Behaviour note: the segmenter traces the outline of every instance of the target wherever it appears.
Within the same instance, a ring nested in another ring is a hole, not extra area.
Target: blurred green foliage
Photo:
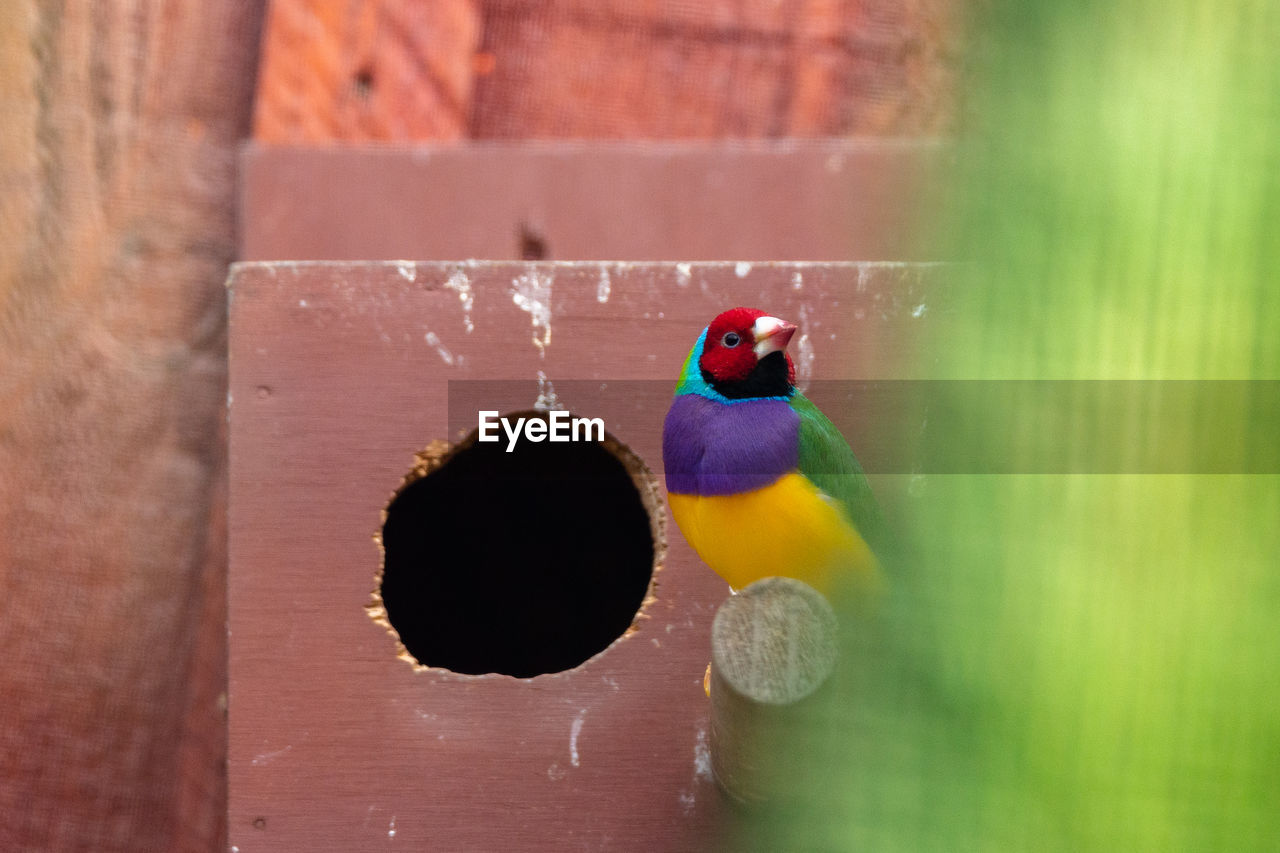
[[[733,850],[1280,850],[1280,477],[1248,472],[1248,449],[1280,442],[1280,427],[1243,394],[1237,411],[1205,411],[1169,451],[1188,459],[1217,442],[1237,444],[1240,474],[927,475],[917,480],[905,520],[910,556],[895,571],[892,593],[874,617],[847,609],[843,667],[797,741],[779,746],[792,795],[744,815]],[[935,222],[951,239],[957,266],[946,328],[919,353],[934,378],[1029,379],[1280,379],[1280,3],[1266,2],[1040,2],[989,0],[969,20],[957,176]],[[1069,451],[1078,425],[1039,417],[1013,391],[1004,406],[983,412],[993,425],[1016,419],[1030,440],[986,447],[983,429],[965,434],[976,455],[1036,453],[1048,435]],[[1141,400],[1105,428],[1136,451],[1165,432]],[[928,417],[947,418],[945,403]]]

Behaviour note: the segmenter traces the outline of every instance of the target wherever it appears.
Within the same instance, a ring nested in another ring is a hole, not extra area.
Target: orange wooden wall
[[[950,126],[954,47],[948,0],[624,0],[605,4],[594,0],[435,0],[429,4],[411,0],[275,0],[268,17],[254,128],[254,137],[267,142],[379,141],[558,138],[636,138],[697,139],[939,134]]]

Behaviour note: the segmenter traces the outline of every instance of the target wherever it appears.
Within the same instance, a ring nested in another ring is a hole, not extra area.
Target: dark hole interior
[[[381,593],[389,620],[410,653],[421,663],[466,674],[500,673],[524,678],[573,668],[605,648],[629,627],[648,590],[655,551],[648,514],[621,460],[595,442],[535,443],[523,439],[507,454],[505,437],[498,443],[473,443],[453,455],[439,468],[402,489],[389,506],[383,532],[385,559]]]

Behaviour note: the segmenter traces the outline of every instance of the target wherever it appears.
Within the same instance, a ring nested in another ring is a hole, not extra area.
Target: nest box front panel
[[[726,808],[710,774],[704,677],[711,619],[728,590],[692,553],[667,517],[661,482],[661,428],[676,375],[702,327],[727,306],[754,305],[801,324],[795,355],[801,382],[894,376],[906,342],[921,335],[931,266],[878,264],[465,263],[242,263],[230,278],[230,840],[239,849],[352,850],[390,839],[417,849],[691,849],[707,846]],[[580,440],[556,443],[534,436],[577,427]],[[485,411],[499,441],[478,441]]]

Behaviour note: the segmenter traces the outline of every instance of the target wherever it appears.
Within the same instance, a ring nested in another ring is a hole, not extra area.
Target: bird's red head
[[[777,352],[785,362],[787,384],[795,385],[795,367],[785,349],[797,327],[757,309],[738,307],[721,313],[709,325],[699,366],[712,384],[739,383],[749,379],[763,360]]]

